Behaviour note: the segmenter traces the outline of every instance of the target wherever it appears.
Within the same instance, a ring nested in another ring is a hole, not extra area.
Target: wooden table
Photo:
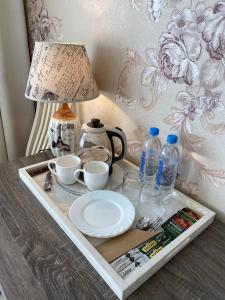
[[[81,252],[77,249],[39,203],[18,176],[18,168],[40,162],[48,159],[52,156],[47,152],[6,163],[0,165],[0,284],[4,293],[8,300],[33,299],[43,300],[48,299],[94,299],[98,300],[105,299],[118,299],[110,289],[84,257]],[[225,225],[216,220],[212,225],[169,262],[132,295],[127,299],[150,299],[165,300],[186,299],[190,300],[199,299],[225,299]]]

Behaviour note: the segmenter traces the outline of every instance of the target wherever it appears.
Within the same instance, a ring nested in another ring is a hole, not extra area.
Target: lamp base
[[[63,103],[59,108],[53,115],[50,120],[48,132],[48,136],[50,148],[54,156],[59,157],[68,154],[75,153],[76,149],[81,126],[79,121],[75,114],[71,111],[67,103]]]

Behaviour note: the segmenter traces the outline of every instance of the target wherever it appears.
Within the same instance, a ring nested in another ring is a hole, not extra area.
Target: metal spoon
[[[149,231],[153,231],[157,230],[158,226],[159,228],[163,219],[162,217],[151,218],[147,216],[144,216],[137,222],[136,227],[137,228],[141,230]]]

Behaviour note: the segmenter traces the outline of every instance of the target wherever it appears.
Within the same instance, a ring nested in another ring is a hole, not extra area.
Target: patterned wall
[[[61,20],[56,17],[50,17],[46,6],[43,0],[24,0],[24,4],[27,24],[28,38],[30,53],[32,54],[34,46],[35,41],[52,41],[57,40],[62,38],[61,24]]]
[[[218,212],[220,217],[225,219],[225,202],[224,198],[225,186],[225,121],[224,114],[225,92],[225,5],[225,1],[165,0],[75,0],[66,0],[62,2],[58,0],[24,0],[27,14],[29,39],[31,50],[35,40],[59,40],[84,43],[89,54],[102,94],[99,99],[83,104],[80,108],[81,121],[86,121],[93,116],[98,116],[106,123],[123,127],[128,138],[128,157],[138,164],[142,144],[149,126],[158,126],[161,130],[161,138],[163,142],[169,132],[178,133],[180,140],[180,146],[182,153],[182,161],[177,182],[177,186],[186,193],[212,207]]]

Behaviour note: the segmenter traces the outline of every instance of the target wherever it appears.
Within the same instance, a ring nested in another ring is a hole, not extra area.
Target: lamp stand
[[[59,108],[52,116],[50,120],[48,132],[48,136],[50,148],[54,156],[58,157],[63,155],[70,154],[75,152],[78,140],[78,136],[80,132],[80,124],[79,120],[75,114],[69,107],[68,103],[62,103]]]

